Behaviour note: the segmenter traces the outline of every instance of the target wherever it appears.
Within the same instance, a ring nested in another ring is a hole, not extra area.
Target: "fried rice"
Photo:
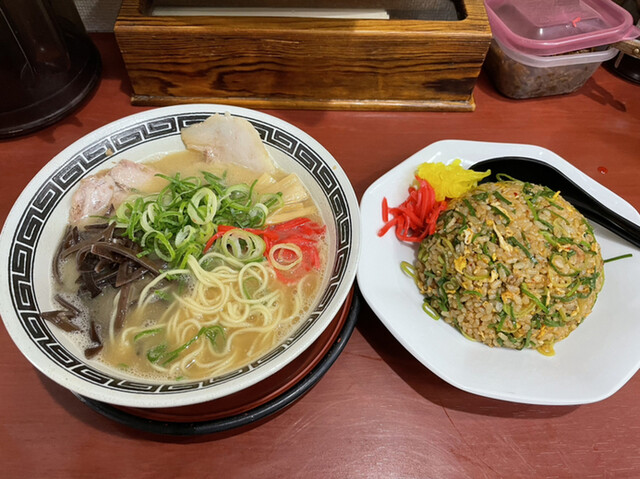
[[[569,203],[549,188],[515,180],[482,184],[465,196],[451,201],[447,210],[441,214],[436,233],[421,242],[415,266],[416,281],[424,298],[425,304],[467,337],[491,346],[519,349],[534,348],[545,354],[553,354],[553,344],[568,336],[591,312],[604,281],[603,262],[599,245],[587,220]]]

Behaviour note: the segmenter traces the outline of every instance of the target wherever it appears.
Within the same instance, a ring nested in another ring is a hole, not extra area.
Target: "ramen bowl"
[[[268,378],[292,362],[317,340],[339,312],[352,288],[359,254],[360,241],[358,204],[352,186],[340,166],[327,150],[303,131],[275,117],[251,110],[229,106],[197,104],[153,109],[118,120],[85,136],[54,157],[28,184],[9,213],[0,236],[0,246],[5,253],[0,262],[0,313],[10,336],[24,356],[43,374],[76,394],[114,405],[143,408],[174,407],[202,403],[237,393]],[[298,175],[314,200],[326,226],[327,264],[319,293],[291,333],[277,347],[250,363],[221,375],[200,380],[164,381],[143,379],[94,359],[86,359],[83,348],[55,326],[41,318],[40,313],[59,308],[53,299],[55,293],[51,270],[53,258],[66,226],[73,193],[81,179],[112,167],[122,159],[138,162],[152,161],[165,155],[185,149],[180,134],[182,128],[203,121],[217,112],[247,119],[258,132],[263,143],[281,170]]]

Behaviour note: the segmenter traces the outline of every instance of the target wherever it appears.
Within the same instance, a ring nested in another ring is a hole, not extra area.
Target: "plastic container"
[[[525,54],[543,56],[554,55],[607,45],[632,39],[640,35],[640,29],[634,26],[633,18],[629,12],[610,0],[485,0],[485,4],[494,37],[499,39],[502,45]]]
[[[611,48],[598,51],[582,52],[547,57],[531,55],[510,49],[494,37],[485,62],[485,67],[496,88],[505,96],[516,99],[520,99],[558,95],[574,92],[584,85],[601,63],[612,58],[619,52],[615,49]]]

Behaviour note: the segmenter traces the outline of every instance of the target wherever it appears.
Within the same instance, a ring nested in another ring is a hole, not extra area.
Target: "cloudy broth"
[[[122,306],[118,289],[106,286],[94,299],[85,293],[78,293],[77,279],[80,275],[72,255],[61,263],[62,283],[58,285],[58,293],[82,311],[82,332],[70,333],[82,349],[86,348],[92,341],[86,332],[94,329],[103,346],[94,359],[138,377],[153,380],[196,380],[219,375],[243,367],[269,352],[289,336],[312,306],[322,284],[327,258],[326,239],[323,234],[313,251],[315,267],[309,269],[297,280],[273,269],[267,258],[238,266],[214,254],[181,269],[149,287],[155,276],[147,274],[131,285],[126,306],[127,313],[121,327],[113,324],[117,309]],[[277,171],[266,181],[254,172],[234,165],[206,163],[200,153],[186,151],[170,154],[147,164],[168,177],[201,177],[204,170],[223,179],[228,186],[243,183],[251,185],[258,179],[253,190],[256,195],[271,192],[276,184],[289,176],[283,171]],[[312,223],[323,224],[313,199],[309,196],[297,206]]]

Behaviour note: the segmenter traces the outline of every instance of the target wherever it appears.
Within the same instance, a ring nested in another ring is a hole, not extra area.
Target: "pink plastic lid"
[[[630,13],[610,0],[484,0],[493,34],[498,40],[514,49],[528,54],[545,56],[558,54],[615,43],[619,41],[631,39],[640,35],[640,30],[633,25],[633,19]]]

